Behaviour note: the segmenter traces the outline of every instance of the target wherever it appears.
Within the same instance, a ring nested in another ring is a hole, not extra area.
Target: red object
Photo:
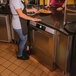
[[[54,7],[61,7],[63,4],[65,0],[51,0],[51,6]]]

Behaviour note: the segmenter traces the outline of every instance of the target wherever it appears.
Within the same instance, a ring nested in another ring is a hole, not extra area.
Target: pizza
[[[41,13],[51,13],[51,11],[42,9],[38,11]]]

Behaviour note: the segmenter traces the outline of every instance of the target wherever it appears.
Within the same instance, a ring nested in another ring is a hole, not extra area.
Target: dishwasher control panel
[[[46,27],[41,24],[36,24],[36,27],[40,29],[45,31]]]
[[[35,21],[30,21],[30,24],[33,26],[37,27],[37,28],[47,32],[53,34],[55,33],[55,30],[54,29],[47,26],[41,23],[33,22]]]

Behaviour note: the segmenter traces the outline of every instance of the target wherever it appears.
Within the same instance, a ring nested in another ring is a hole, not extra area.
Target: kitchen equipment
[[[7,2],[7,0],[0,0],[0,4],[6,4]]]
[[[56,40],[58,40],[57,44],[58,42],[57,46],[56,59],[56,63],[59,68],[63,71],[63,74],[67,73],[68,71],[69,73],[71,63],[71,59],[73,47],[74,40],[73,39],[74,34],[76,34],[75,30],[76,32],[76,13],[75,12],[71,12],[76,9],[76,5],[75,4],[71,5],[67,5],[67,1],[65,0],[65,4],[64,17],[64,30],[65,30],[71,35],[64,35],[63,33],[59,32],[58,33],[58,39]],[[72,11],[67,10],[67,8],[71,10]]]
[[[9,20],[9,15],[1,14],[0,15],[0,41],[7,42],[11,42],[11,33]]]
[[[48,69],[53,71],[55,69],[54,65],[55,66],[54,62],[55,64],[55,58],[56,44],[56,30],[53,29],[41,23],[39,23],[31,21],[30,23],[31,29],[30,35],[30,39],[32,47],[32,56],[36,59],[42,64],[48,68]]]
[[[64,34],[60,32],[56,33],[58,34],[57,37],[57,45],[56,58],[56,64],[60,69],[64,75],[65,74],[68,73],[70,69],[70,59],[71,61],[70,57],[71,58],[72,44],[73,40],[73,36],[72,35],[70,36],[64,35]]]

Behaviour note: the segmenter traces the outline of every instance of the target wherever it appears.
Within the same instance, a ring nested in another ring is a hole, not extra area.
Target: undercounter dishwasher
[[[30,33],[30,39],[32,47],[32,55],[35,59],[39,61],[39,63],[40,63],[45,66],[50,70],[52,71],[56,68],[54,66],[55,58],[56,44],[56,30],[53,29],[41,23],[37,23],[37,22],[30,21],[30,27],[31,25],[30,30],[31,30]]]

